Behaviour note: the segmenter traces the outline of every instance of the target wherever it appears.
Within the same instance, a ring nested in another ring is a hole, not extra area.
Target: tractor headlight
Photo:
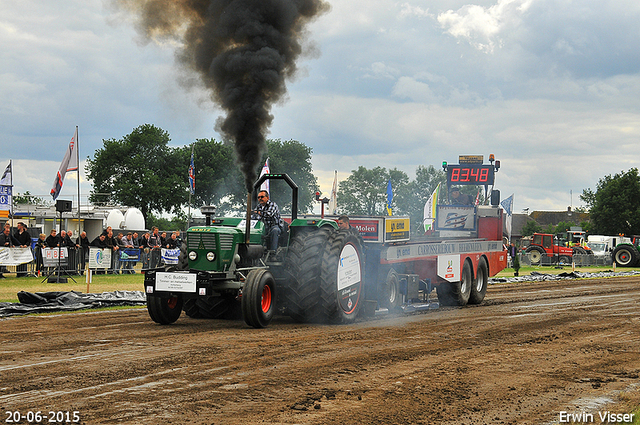
[[[215,252],[208,252],[206,256],[207,260],[211,262],[215,260],[216,257]]]
[[[197,259],[197,253],[194,251],[190,251],[188,255],[189,260],[194,261]]]

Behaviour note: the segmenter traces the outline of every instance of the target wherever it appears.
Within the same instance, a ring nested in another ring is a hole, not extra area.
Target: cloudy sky
[[[299,62],[300,71],[294,81],[289,81],[287,100],[273,107],[274,121],[268,137],[299,140],[313,149],[313,166],[324,193],[329,194],[335,168],[341,181],[357,166],[399,168],[413,177],[417,166],[457,162],[458,154],[494,154],[503,163],[495,182],[503,197],[515,193],[515,210],[561,210],[582,205],[579,196],[586,187],[594,189],[600,178],[639,166],[640,102],[640,3],[635,0],[475,0],[414,0],[329,0],[332,9],[309,25],[308,53]],[[121,138],[139,125],[152,122],[170,133],[173,145],[186,145],[198,138],[221,138],[214,130],[216,118],[222,114],[205,91],[184,89],[185,74],[175,66],[173,44],[147,42],[136,32],[131,18],[104,0],[0,0],[0,169],[13,159],[15,191],[47,197],[68,143],[78,125],[81,166],[102,144],[102,139]],[[75,175],[68,175],[60,199],[72,199],[77,193]],[[90,190],[81,173],[83,199]]]

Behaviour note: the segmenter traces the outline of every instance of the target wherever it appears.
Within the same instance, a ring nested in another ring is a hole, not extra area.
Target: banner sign
[[[120,260],[122,262],[138,262],[140,259],[140,250],[136,248],[125,248],[119,250]]]
[[[437,215],[436,230],[473,231],[475,231],[475,206],[437,205]]]
[[[67,247],[55,247],[53,248],[42,248],[43,265],[46,267],[57,267],[58,265],[63,266],[67,266],[68,256],[68,251]]]
[[[162,248],[161,253],[162,251],[162,259],[165,264],[178,264],[179,257],[180,253],[180,249],[178,248],[174,249],[170,249]]]
[[[0,247],[0,265],[5,266],[14,266],[27,263],[33,261],[33,256],[32,252],[30,248],[16,248]]]
[[[0,186],[0,210],[10,210],[11,206],[11,204],[12,186],[7,186],[4,185]]]
[[[89,269],[109,269],[111,266],[111,249],[103,249],[94,247],[90,247],[89,252]]]

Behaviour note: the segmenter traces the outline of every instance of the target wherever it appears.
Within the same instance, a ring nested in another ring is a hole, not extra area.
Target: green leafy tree
[[[424,232],[423,222],[424,216],[424,206],[427,201],[439,183],[442,183],[440,194],[440,198],[443,203],[446,198],[446,174],[442,169],[438,169],[431,165],[425,166],[417,166],[416,173],[416,178],[407,185],[408,196],[401,200],[406,203],[399,205],[400,209],[410,216],[413,229]]]
[[[267,158],[269,158],[270,171],[275,174],[287,173],[299,188],[298,212],[303,213],[312,211],[315,200],[315,194],[318,189],[317,178],[313,175],[311,161],[312,149],[300,142],[295,140],[283,141],[279,139],[267,140],[267,152],[262,159],[261,168]],[[281,211],[285,213],[291,213],[291,189],[283,180],[271,180],[270,185],[270,199],[277,203]]]
[[[542,228],[536,221],[532,220],[528,220],[523,227],[521,232],[523,237],[524,236],[530,236],[534,234],[534,233],[538,233],[542,232]]]
[[[593,233],[611,235],[622,233],[629,235],[640,234],[640,179],[637,168],[633,168],[628,171],[619,173],[612,176],[608,175],[599,180],[596,191],[585,189],[580,197],[590,209],[590,216]]]
[[[22,194],[18,193],[13,196],[13,203],[16,205],[25,204],[29,204],[39,206],[49,206],[53,204],[40,197],[30,194],[30,191],[26,191]]]
[[[235,155],[233,146],[228,143],[216,141],[215,139],[198,139],[191,145],[187,145],[180,149],[179,171],[181,171],[182,183],[188,190],[189,185],[188,178],[188,170],[193,146],[196,183],[195,188],[195,194],[191,196],[191,204],[195,209],[205,205],[212,205],[216,207],[216,215],[221,216],[227,215],[243,209],[246,202],[246,197],[242,175],[235,163]]]
[[[170,138],[167,132],[153,125],[146,124],[136,128],[129,134],[118,140],[112,139],[103,140],[103,148],[96,150],[93,159],[88,158],[86,166],[87,179],[94,184],[90,196],[90,201],[97,204],[118,203],[140,209],[146,220],[151,212],[178,212],[187,203],[188,189],[183,178],[186,168],[181,167],[180,157],[168,145]]]
[[[352,170],[352,174],[345,180],[340,182],[337,197],[338,212],[353,215],[386,215],[387,191],[387,187],[389,176],[385,168],[379,166],[372,169],[368,169],[363,166],[359,166],[357,170]]]

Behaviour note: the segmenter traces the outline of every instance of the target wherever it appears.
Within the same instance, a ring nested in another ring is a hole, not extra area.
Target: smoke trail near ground
[[[286,93],[285,80],[293,76],[296,71],[296,60],[302,52],[301,42],[304,38],[306,24],[329,9],[329,5],[321,0],[113,0],[118,7],[136,13],[141,31],[149,38],[176,38],[182,43],[177,54],[179,63],[197,72],[210,92],[213,100],[226,111],[227,115],[218,126],[225,137],[234,141],[240,167],[245,178],[246,189],[250,192],[257,177],[257,170],[264,150],[267,131],[274,119],[270,111],[273,104],[281,100]]]

